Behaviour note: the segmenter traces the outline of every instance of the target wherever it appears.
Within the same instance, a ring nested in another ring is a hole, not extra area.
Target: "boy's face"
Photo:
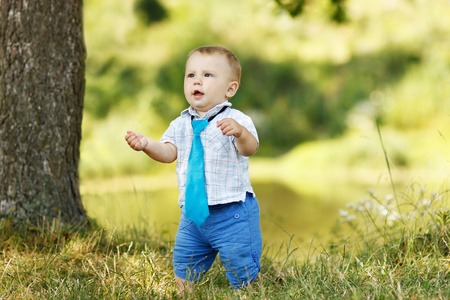
[[[236,92],[239,86],[238,82],[232,80],[232,72],[226,57],[219,54],[203,54],[196,52],[191,55],[186,64],[184,84],[184,91],[187,102],[195,109],[199,115],[203,117],[210,109],[232,97]]]

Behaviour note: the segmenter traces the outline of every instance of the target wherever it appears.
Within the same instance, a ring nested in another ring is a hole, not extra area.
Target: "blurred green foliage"
[[[329,0],[330,20],[331,20],[337,23],[343,23],[348,21],[347,15],[345,7],[345,0]],[[308,1],[302,0],[274,0],[280,7],[288,12],[292,17],[296,17],[304,12],[304,8]]]
[[[306,141],[321,140],[340,136],[351,130],[366,131],[368,123],[380,122],[383,126],[400,131],[422,130],[431,127],[437,127],[444,137],[449,135],[442,127],[449,119],[443,112],[450,110],[450,41],[448,37],[450,30],[450,2],[443,0],[430,1],[382,0],[375,4],[352,0],[340,1],[320,0],[308,2],[299,16],[293,18],[273,0],[226,1],[212,0],[166,0],[160,11],[149,9],[147,23],[141,14],[149,4],[160,5],[157,1],[135,1],[113,2],[105,0],[92,0],[85,3],[85,23],[88,54],[86,79],[85,120],[83,127],[82,169],[86,172],[95,164],[107,174],[139,172],[161,168],[144,157],[145,163],[121,162],[120,156],[130,150],[122,139],[126,129],[136,130],[158,140],[170,121],[187,107],[183,92],[183,77],[185,60],[188,52],[195,47],[208,44],[221,44],[233,50],[241,61],[243,69],[241,88],[231,101],[234,107],[251,116],[258,130],[262,146],[256,155],[263,156],[279,155]],[[350,21],[342,24],[329,21],[332,2],[341,5]],[[105,153],[106,149],[112,149],[113,153]]]
[[[116,105],[125,99],[130,99],[135,97],[144,83],[139,73],[144,70],[130,64],[125,64],[118,57],[114,56],[107,59],[104,63],[98,64],[94,61],[89,68],[91,80],[86,91],[86,98],[91,99],[97,99],[94,101],[86,101],[85,109],[98,118],[106,118],[112,106]]]
[[[293,17],[295,17],[303,12],[304,6],[306,2],[305,0],[288,0],[290,1],[284,0],[275,0],[275,1],[280,7],[284,9]]]
[[[142,21],[146,25],[150,25],[153,23],[158,22],[164,20],[167,16],[167,12],[165,8],[160,4],[158,0],[136,0],[134,8],[135,13]]]
[[[391,49],[364,56],[354,56],[348,62],[340,64],[307,63],[299,61],[285,61],[278,63],[269,62],[257,57],[240,56],[243,72],[241,87],[237,94],[231,101],[234,107],[246,112],[254,118],[260,137],[266,144],[259,155],[273,155],[285,152],[301,142],[322,137],[334,137],[343,133],[346,128],[346,116],[358,102],[366,101],[368,96],[375,89],[393,84],[405,75],[409,68],[421,62],[420,53],[405,49]],[[154,101],[154,108],[168,122],[177,117],[186,104],[182,97],[183,83],[180,79],[185,63],[184,57],[176,59],[161,67],[156,80],[157,84],[167,95],[171,95],[172,102],[167,104],[167,99],[159,98]],[[317,73],[316,77],[311,79],[310,73]]]

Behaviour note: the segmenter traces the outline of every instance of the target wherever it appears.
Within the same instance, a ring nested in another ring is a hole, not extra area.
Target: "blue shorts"
[[[205,273],[209,271],[218,253],[222,263],[226,270],[226,275],[232,286],[238,288],[246,285],[255,279],[260,269],[260,259],[262,251],[262,240],[259,220],[260,222],[259,206],[256,198],[251,193],[247,193],[246,201],[235,202],[227,204],[210,206],[210,215],[201,227],[197,226],[186,217],[184,211],[184,206],[181,207],[181,213],[180,223],[175,241],[173,262],[175,275],[183,279],[193,281],[200,281]]]

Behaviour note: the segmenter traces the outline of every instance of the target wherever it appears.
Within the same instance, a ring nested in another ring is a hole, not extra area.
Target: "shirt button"
[[[236,219],[238,219],[240,217],[239,214],[235,214],[234,217]]]

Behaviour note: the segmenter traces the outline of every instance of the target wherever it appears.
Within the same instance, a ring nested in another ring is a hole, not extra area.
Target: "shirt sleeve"
[[[239,111],[234,111],[238,113],[237,114],[236,116],[232,116],[237,122],[243,126],[253,135],[254,135],[258,143],[257,150],[259,149],[259,139],[256,128],[251,118],[243,113]],[[232,136],[232,140],[233,144],[237,152],[236,144],[236,140],[234,136]]]
[[[160,140],[160,142],[164,143],[168,143],[168,142],[174,145],[178,148],[179,145],[177,145],[176,133],[175,131],[177,127],[178,119],[178,118],[171,122],[169,126],[162,136]]]
[[[251,118],[250,117],[245,115],[244,122],[243,126],[251,133],[254,135],[259,145],[259,140],[256,128]]]

